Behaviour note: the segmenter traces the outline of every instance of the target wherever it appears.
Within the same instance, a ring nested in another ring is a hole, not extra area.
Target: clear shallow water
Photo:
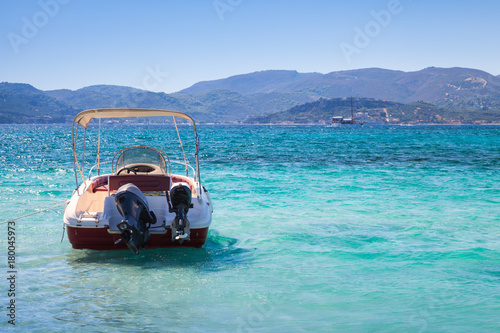
[[[199,130],[201,146],[202,180],[211,193],[215,208],[209,240],[203,249],[173,249],[147,250],[134,257],[129,251],[101,252],[73,250],[66,238],[61,244],[62,209],[39,214],[16,222],[18,274],[16,284],[17,328],[26,331],[136,332],[143,329],[153,332],[300,332],[323,331],[356,332],[499,332],[500,291],[500,127],[373,127],[351,128],[256,126],[201,126]],[[65,125],[49,126],[0,126],[0,188],[1,222],[68,199],[75,186],[70,145],[70,127]],[[109,150],[108,158],[128,140],[156,146],[170,152],[172,147],[164,137],[176,138],[172,128],[145,125],[116,127],[116,134],[103,134],[103,150]],[[1,225],[2,275],[7,276],[7,226]],[[8,284],[4,281],[1,301],[6,306]],[[9,329],[4,309],[0,329]]]

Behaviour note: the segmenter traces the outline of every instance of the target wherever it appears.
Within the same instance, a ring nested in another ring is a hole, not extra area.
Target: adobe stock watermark
[[[250,305],[245,316],[239,316],[236,318],[237,324],[234,331],[232,330],[229,332],[243,333],[269,331],[266,327],[270,322],[276,322],[276,313],[278,309],[278,303],[274,298],[277,294],[273,294],[268,300],[253,301]],[[281,280],[283,284],[290,285],[301,286],[306,285],[315,279],[311,278],[314,272],[319,272],[324,268],[324,264],[317,259],[324,253],[319,252],[309,258],[310,260],[303,261],[299,264],[288,268],[283,274],[275,276]],[[250,279],[252,280],[256,280],[255,276]]]
[[[23,44],[28,44],[30,40],[36,37],[40,30],[48,24],[50,20],[58,14],[60,9],[60,5],[66,4],[71,0],[40,0],[38,3],[40,10],[34,13],[31,19],[23,16],[21,20],[23,23],[19,34],[12,32],[10,32],[6,35],[10,42],[12,48],[16,54],[19,53],[19,47]]]
[[[160,65],[157,64],[154,69],[149,65],[145,67],[146,74],[143,76],[142,81],[140,86],[135,88],[139,91],[133,91],[127,96],[123,102],[125,104],[124,107],[141,107],[140,103],[144,101],[147,97],[147,94],[156,89],[162,84],[169,75],[169,72],[164,72],[160,69]]]
[[[244,0],[214,0],[213,5],[215,10],[219,17],[221,21],[224,21],[224,16],[226,12],[232,12],[236,7],[240,6],[243,1]]]
[[[361,53],[363,49],[369,46],[372,40],[380,35],[383,29],[387,27],[392,21],[393,16],[401,13],[404,9],[400,0],[390,0],[387,4],[387,8],[379,11],[371,10],[370,15],[374,18],[365,24],[364,29],[357,26],[354,27],[354,37],[351,43],[341,42],[339,46],[347,62],[351,63],[353,55]]]
[[[145,70],[148,74],[145,75],[142,81],[142,87],[146,90],[150,90],[148,91],[154,90],[169,76],[169,72],[161,72],[160,67],[157,63],[155,69],[151,68],[150,66],[146,66]]]
[[[236,333],[250,332],[262,328],[266,320],[269,320],[275,311],[275,305],[273,301],[265,303],[253,303],[249,312],[246,316],[242,317],[238,316],[237,319],[238,324],[235,331]]]
[[[441,286],[430,286],[424,289],[421,294],[425,297],[426,304],[421,305],[415,313],[410,316],[408,322],[415,332],[421,332],[436,331],[436,327],[432,327],[438,318],[444,316],[455,307],[463,307],[463,304],[476,305],[481,303],[481,299],[476,295],[472,291],[468,293],[463,292],[467,289],[467,282],[461,282],[457,280],[445,280]]]
[[[47,161],[46,156],[39,154],[30,155],[32,154],[28,155],[23,155],[19,156],[20,161],[19,166],[21,168],[25,170],[45,170],[51,167],[50,165],[47,165]]]

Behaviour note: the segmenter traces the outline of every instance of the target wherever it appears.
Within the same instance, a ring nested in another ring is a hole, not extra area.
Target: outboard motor
[[[156,223],[156,217],[153,211],[150,211],[147,203],[147,199],[137,186],[131,183],[129,183],[122,186],[116,191],[115,202],[118,211],[123,216],[123,220],[117,226],[121,232],[121,238],[132,251],[136,254],[138,253],[139,249],[144,248],[149,238],[149,229],[150,225]]]
[[[170,212],[175,212],[176,216],[172,223],[172,240],[179,240],[181,244],[185,240],[190,241],[190,224],[187,215],[189,208],[192,208],[192,204],[191,201],[192,195],[189,184],[182,182],[174,184],[170,190],[170,196],[172,204],[172,208],[170,208]]]

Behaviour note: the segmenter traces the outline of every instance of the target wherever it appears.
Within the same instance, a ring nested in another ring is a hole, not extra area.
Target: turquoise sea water
[[[151,332],[500,332],[500,127],[381,127],[332,128],[316,126],[200,126],[202,180],[211,193],[214,203],[213,221],[207,243],[203,249],[164,249],[143,251],[137,256],[128,251],[100,252],[73,250],[66,237],[62,243],[62,208],[16,221],[16,330],[28,332],[136,332],[140,330]],[[71,128],[67,125],[1,126],[0,131],[0,222],[50,206],[69,198],[75,186],[71,149]],[[127,142],[151,145],[169,151],[176,134],[171,127],[141,125],[137,126],[115,126],[113,132],[103,134],[103,148],[107,159]],[[1,331],[15,329],[8,324],[7,224],[1,224],[0,252]]]

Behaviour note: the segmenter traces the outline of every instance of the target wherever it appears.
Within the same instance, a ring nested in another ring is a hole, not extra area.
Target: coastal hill
[[[372,124],[468,124],[497,123],[500,118],[500,110],[477,110],[473,112],[443,108],[421,101],[403,104],[395,102],[363,98],[353,98],[352,103],[353,114],[356,121]],[[251,117],[244,122],[251,124],[330,124],[332,116],[351,117],[351,98],[335,98],[333,99],[321,99],[315,102],[303,104],[281,112]]]
[[[18,84],[0,83],[0,123],[45,123],[64,122],[73,117],[79,111],[66,103],[55,98],[49,96],[44,92],[33,87],[27,84]]]
[[[369,99],[388,101],[403,104],[409,104],[421,101],[432,104],[438,114],[444,113],[440,108],[460,113],[463,119],[471,120],[489,113],[497,115],[500,108],[500,78],[479,70],[463,68],[435,68],[431,67],[420,71],[406,72],[374,68],[334,72],[326,74],[316,73],[299,73],[295,71],[274,70],[238,75],[219,80],[199,82],[188,88],[174,94],[158,93],[122,86],[98,85],[86,87],[76,90],[60,90],[42,91],[27,84],[15,83],[0,83],[0,123],[58,122],[70,120],[78,111],[94,108],[127,107],[172,109],[191,114],[198,122],[242,122],[250,118],[256,120],[258,116],[283,112],[305,104],[304,109],[321,100],[345,98],[352,96]],[[415,121],[419,119],[408,119],[404,117],[393,117],[402,121]],[[317,116],[309,118],[322,122]],[[486,115],[489,120],[492,115]]]
[[[290,93],[244,94],[225,89],[219,89],[204,91],[199,93],[187,94],[176,93],[172,94],[158,93],[127,87],[103,85],[87,87],[73,91],[61,90],[47,91],[46,94],[78,109],[125,107],[136,108],[154,108],[175,110],[188,113],[199,121],[212,122],[232,122],[245,120],[249,115],[262,112],[268,113],[282,111],[298,104],[309,102],[315,100],[299,94]]]

